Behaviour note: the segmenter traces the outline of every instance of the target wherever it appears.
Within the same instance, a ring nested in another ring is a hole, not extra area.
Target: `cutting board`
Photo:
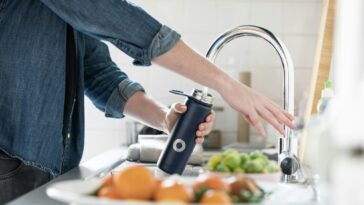
[[[334,30],[335,14],[336,6],[336,0],[323,0],[322,14],[321,21],[316,50],[315,61],[312,73],[310,88],[306,110],[305,117],[306,125],[309,120],[312,114],[316,114],[316,106],[318,102],[321,97],[321,91],[324,86],[324,82],[328,80],[329,78],[332,59],[333,44]],[[304,162],[304,154],[306,142],[308,136],[304,136],[301,138],[300,147],[299,158]]]
[[[307,121],[311,115],[317,112],[316,110],[316,106],[321,96],[321,91],[323,88],[325,80],[326,81],[329,79],[332,57],[334,28],[336,0],[323,0],[321,23],[319,32],[316,50],[315,60],[312,75],[309,96],[307,107],[306,117]]]

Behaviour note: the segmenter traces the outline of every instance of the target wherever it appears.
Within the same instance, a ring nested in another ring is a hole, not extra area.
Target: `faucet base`
[[[291,183],[295,184],[296,183],[300,183],[300,181],[299,181],[297,176],[295,175],[290,175],[282,174],[281,178],[281,182],[284,183]]]

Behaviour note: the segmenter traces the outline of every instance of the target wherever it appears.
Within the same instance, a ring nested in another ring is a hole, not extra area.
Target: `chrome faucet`
[[[223,47],[236,38],[247,36],[251,36],[261,38],[271,44],[278,53],[283,67],[283,109],[292,114],[294,113],[294,66],[289,52],[286,47],[279,38],[276,37],[273,33],[266,29],[257,26],[247,25],[242,25],[226,32],[217,38],[208,51],[206,57],[213,62],[215,62],[217,56]],[[278,149],[278,162],[282,171],[282,181],[289,183],[298,182],[298,173],[300,169],[300,165],[297,158],[298,148],[298,143],[296,138],[292,136],[293,132],[286,126],[284,126],[285,135],[279,138]]]

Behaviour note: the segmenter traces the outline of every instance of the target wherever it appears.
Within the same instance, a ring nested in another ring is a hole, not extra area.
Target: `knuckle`
[[[253,117],[254,118],[250,118],[252,123],[252,124],[256,125],[259,124],[259,120],[257,118]]]
[[[177,102],[175,103],[173,103],[171,107],[174,108],[178,106],[180,104]]]

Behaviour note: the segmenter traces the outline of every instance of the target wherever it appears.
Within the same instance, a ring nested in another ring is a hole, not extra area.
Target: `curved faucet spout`
[[[284,97],[283,106],[285,110],[292,114],[293,114],[294,110],[294,67],[291,56],[288,50],[281,40],[268,30],[261,27],[249,25],[244,25],[235,28],[226,32],[216,39],[215,41],[209,49],[206,56],[210,61],[215,62],[217,56],[223,47],[224,47],[230,42],[235,39],[246,36],[251,36],[260,38],[266,41],[273,46],[278,53],[283,67],[284,77],[283,87],[285,88],[283,93]]]
[[[208,51],[206,57],[213,62],[215,62],[217,56],[223,47],[225,46],[234,39],[246,36],[251,36],[260,38],[272,45],[277,52],[280,58],[283,68],[283,108],[291,114],[294,114],[294,67],[291,56],[288,50],[281,40],[268,30],[257,26],[247,25],[243,25],[235,28],[226,32],[216,39]],[[286,126],[284,126],[285,134],[284,138],[280,138],[279,145],[279,154],[286,153],[289,155],[294,154],[292,155],[297,155],[297,147],[293,141],[291,137],[291,133],[290,129]]]
[[[294,114],[294,67],[291,56],[288,50],[281,40],[268,30],[257,26],[248,25],[244,25],[235,28],[226,32],[216,39],[208,51],[206,57],[213,62],[215,62],[217,56],[223,47],[224,47],[230,42],[235,39],[246,36],[251,36],[260,38],[266,41],[273,46],[276,51],[277,51],[281,61],[283,68],[283,107],[288,113]],[[285,136],[289,136],[290,132],[288,127],[285,127]]]

